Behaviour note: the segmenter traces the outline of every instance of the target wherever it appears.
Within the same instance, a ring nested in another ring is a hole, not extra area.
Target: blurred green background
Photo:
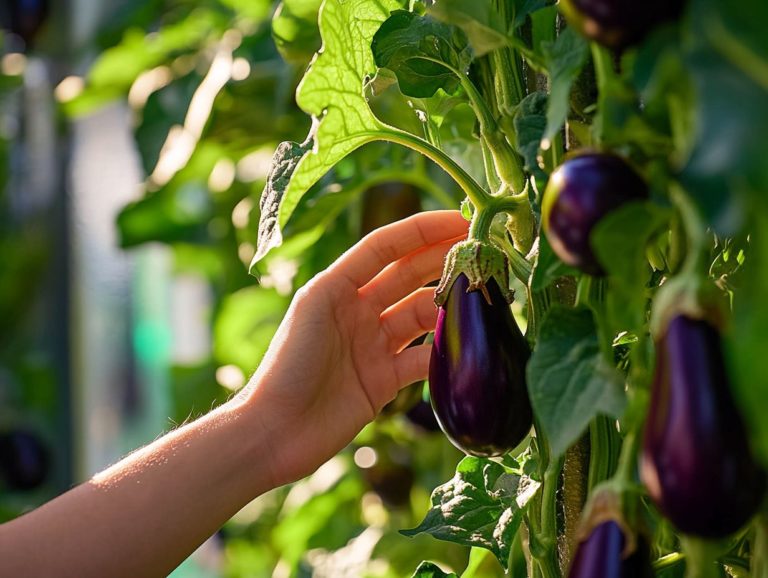
[[[354,153],[312,188],[287,227],[285,243],[260,264],[258,280],[246,271],[255,250],[260,196],[276,144],[284,140],[303,141],[310,121],[294,104],[295,87],[320,43],[316,22],[318,0],[149,0],[120,1],[76,0],[52,3],[27,0],[28,19],[20,23],[4,3],[0,92],[0,463],[0,519],[9,519],[60,493],[181,422],[202,414],[243,386],[259,362],[295,291],[369,230],[419,210],[458,205],[462,196],[443,174],[405,150],[374,144]],[[431,489],[451,477],[460,455],[423,415],[422,384],[414,384],[343,452],[308,479],[261,497],[244,509],[175,572],[172,576],[283,577],[408,577],[423,558],[458,572],[467,565],[468,549],[423,536],[405,539],[396,530],[415,526],[427,511]],[[419,131],[418,116],[383,89],[372,103],[381,119]],[[441,136],[444,149],[478,161],[469,172],[482,171],[477,144],[448,133]],[[504,575],[489,555],[478,562],[477,576]],[[465,105],[454,108],[452,124],[474,119]]]

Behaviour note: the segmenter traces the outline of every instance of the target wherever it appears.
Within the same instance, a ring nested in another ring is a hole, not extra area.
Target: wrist
[[[290,482],[282,472],[277,458],[279,454],[276,445],[278,438],[269,426],[265,418],[269,412],[250,386],[220,408],[225,412],[233,428],[233,443],[239,445],[239,458],[241,476],[252,499],[270,490]]]

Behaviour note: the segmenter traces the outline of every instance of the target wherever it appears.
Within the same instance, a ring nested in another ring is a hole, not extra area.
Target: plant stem
[[[485,207],[493,197],[481,187],[467,172],[445,153],[424,140],[403,131],[398,130],[392,127],[386,129],[374,133],[372,137],[408,147],[422,154],[437,164],[451,176],[462,189],[478,211]]]
[[[483,242],[487,242],[489,238],[491,226],[494,218],[497,213],[492,208],[493,204],[485,206],[482,210],[476,211],[471,222],[469,231],[468,238]]]
[[[490,197],[485,206],[477,209],[470,225],[469,238],[479,240],[484,242],[489,240],[490,230],[494,217],[498,214],[504,212],[508,213],[513,212],[527,203],[527,199],[524,194],[501,197]]]
[[[519,193],[524,188],[525,180],[521,162],[519,158],[498,127],[495,119],[487,103],[474,84],[466,75],[460,74],[459,79],[479,120],[481,137],[487,145],[493,159],[496,172],[502,183],[514,193]]]
[[[707,229],[698,208],[682,188],[673,184],[670,188],[670,195],[680,213],[687,238],[687,252],[680,275],[696,276],[708,271]]]
[[[688,536],[684,536],[680,541],[686,556],[686,578],[720,578],[721,574],[717,562],[718,548],[712,543],[701,539]]]

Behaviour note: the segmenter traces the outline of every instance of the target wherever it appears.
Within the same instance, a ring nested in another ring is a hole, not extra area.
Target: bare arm
[[[429,346],[404,349],[413,339],[433,328],[436,314],[431,291],[420,287],[439,276],[443,258],[451,244],[466,233],[466,224],[456,211],[424,213],[373,232],[297,294],[258,371],[241,394],[216,410],[145,447],[81,485],[24,516],[0,526],[0,577],[164,577],[239,509],[265,491],[308,475],[347,444],[401,388],[427,375]]]

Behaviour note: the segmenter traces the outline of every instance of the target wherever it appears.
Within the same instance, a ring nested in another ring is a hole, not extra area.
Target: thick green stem
[[[515,196],[497,197],[491,197],[483,207],[477,209],[470,225],[469,238],[484,241],[488,241],[490,234],[490,230],[494,217],[500,213],[511,213],[528,204],[524,195],[513,195]]]
[[[591,453],[589,467],[588,485],[590,490],[600,483],[605,481],[611,477],[617,468],[620,448],[620,439],[612,420],[604,416],[597,416],[591,423],[589,432]]]
[[[716,563],[719,549],[713,543],[697,538],[685,536],[680,541],[686,556],[686,578],[721,578],[720,568]]]
[[[374,134],[375,138],[402,145],[422,154],[440,166],[456,181],[476,208],[480,210],[488,204],[492,199],[491,195],[484,190],[467,172],[445,153],[424,140],[405,132],[390,127]]]
[[[460,75],[459,78],[462,85],[478,118],[480,126],[480,136],[487,145],[493,160],[496,172],[502,183],[514,193],[519,193],[524,188],[525,179],[520,159],[506,140],[505,136],[499,129],[491,111],[483,97],[469,78],[465,75]]]
[[[483,242],[487,242],[489,238],[491,226],[494,218],[497,213],[491,209],[491,206],[487,206],[480,210],[476,211],[471,222],[469,232],[469,238]]]

